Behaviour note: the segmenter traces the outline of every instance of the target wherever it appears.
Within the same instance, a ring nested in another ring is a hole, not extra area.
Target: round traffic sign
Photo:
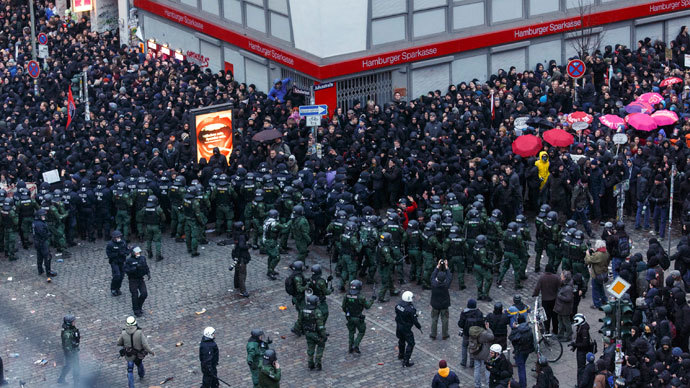
[[[584,76],[586,68],[585,63],[581,60],[575,59],[568,62],[566,70],[568,75],[573,78],[578,79]]]
[[[32,78],[36,78],[39,76],[40,72],[40,67],[38,62],[34,60],[30,60],[32,61],[29,61],[27,66],[27,70],[29,74]]]
[[[48,38],[47,40],[47,35],[44,33],[40,33],[38,36],[38,43],[42,45],[43,45],[47,44]]]

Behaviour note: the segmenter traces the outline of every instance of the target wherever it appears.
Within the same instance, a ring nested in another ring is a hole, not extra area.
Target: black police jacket
[[[209,338],[204,336],[200,342],[199,353],[199,359],[201,364],[201,368],[203,373],[207,373],[214,370],[218,364],[219,358],[219,351],[216,343],[213,338]]]
[[[412,303],[410,302],[401,301],[401,302],[397,304],[395,309],[396,315],[395,321],[398,330],[406,331],[410,331],[413,325],[414,327],[421,328],[420,324],[417,317],[417,313],[416,309]]]

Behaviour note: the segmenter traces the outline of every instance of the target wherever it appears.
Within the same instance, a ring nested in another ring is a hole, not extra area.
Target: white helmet
[[[206,327],[203,333],[204,337],[210,338],[214,338],[215,336],[215,329],[212,327]]]
[[[496,353],[501,353],[502,351],[502,346],[499,344],[494,344],[490,346],[490,351]]]
[[[580,313],[576,314],[575,314],[573,318],[573,324],[577,326],[579,326],[585,323],[586,319],[584,315]]]
[[[133,316],[128,316],[126,320],[126,325],[129,326],[136,326],[137,324],[136,318]]]
[[[410,291],[404,291],[402,295],[402,300],[406,302],[412,302],[413,300],[414,294]]]

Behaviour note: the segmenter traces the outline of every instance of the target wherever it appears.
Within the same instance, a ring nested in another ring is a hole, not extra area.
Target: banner
[[[92,0],[72,0],[72,12],[76,13],[80,12],[84,12],[91,11],[92,9]]]
[[[222,104],[213,106],[196,109],[191,111],[193,123],[196,154],[196,160],[197,164],[204,157],[208,162],[213,154],[214,148],[219,148],[220,153],[224,155],[228,158],[232,152],[233,146],[232,111],[231,104]]]
[[[68,90],[68,104],[67,108],[68,118],[67,122],[66,127],[65,129],[69,129],[70,123],[71,125],[72,118],[75,114],[76,108],[72,93],[72,89],[71,86]]]

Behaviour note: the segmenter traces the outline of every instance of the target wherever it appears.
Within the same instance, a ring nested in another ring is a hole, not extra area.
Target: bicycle
[[[555,338],[552,334],[544,334],[546,330],[544,323],[546,320],[546,313],[543,307],[541,307],[539,303],[540,299],[538,296],[535,301],[535,307],[531,319],[532,319],[536,349],[538,356],[544,356],[550,363],[557,362],[562,357],[563,351],[563,344]]]

